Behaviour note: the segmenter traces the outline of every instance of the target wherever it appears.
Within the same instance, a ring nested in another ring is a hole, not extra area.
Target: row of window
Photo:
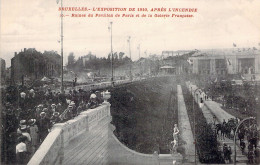
[[[228,73],[227,72],[226,70],[216,70],[216,74],[220,75],[224,75]],[[210,74],[210,70],[199,70],[199,74]]]

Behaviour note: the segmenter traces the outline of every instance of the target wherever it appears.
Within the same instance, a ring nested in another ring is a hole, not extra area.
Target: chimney
[[[15,52],[15,56],[17,56],[17,52]]]
[[[24,48],[24,52],[26,52],[26,48]]]

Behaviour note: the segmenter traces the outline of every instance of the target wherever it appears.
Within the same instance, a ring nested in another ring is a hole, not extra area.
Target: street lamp
[[[234,135],[234,141],[233,139],[234,143],[234,165],[236,165],[236,134],[239,128],[242,123],[248,120],[252,120],[256,121],[256,118],[254,117],[249,117],[247,118],[246,118],[239,122],[238,126],[236,128]]]

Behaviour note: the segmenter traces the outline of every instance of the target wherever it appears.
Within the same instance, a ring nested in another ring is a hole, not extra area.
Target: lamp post
[[[132,65],[131,54],[130,41],[131,37],[129,36],[128,35],[128,40],[127,40],[129,44],[129,49],[130,63],[130,80],[132,80]]]
[[[234,145],[234,165],[236,165],[236,135],[239,128],[242,123],[248,120],[252,120],[256,121],[256,118],[254,117],[249,117],[247,118],[246,118],[239,122],[237,127],[236,128],[234,135],[234,141],[233,139],[234,143],[233,141]]]
[[[197,149],[196,144],[197,146],[196,139],[196,124],[195,123],[196,119],[195,115],[194,100],[196,99],[195,95],[198,89],[199,91],[199,89],[198,87],[197,90],[196,88],[194,92],[193,107],[193,118],[194,122],[193,120],[194,128],[194,136],[195,150],[195,164],[197,164],[197,159],[196,156],[197,154],[196,147]],[[192,94],[192,89],[191,92]]]

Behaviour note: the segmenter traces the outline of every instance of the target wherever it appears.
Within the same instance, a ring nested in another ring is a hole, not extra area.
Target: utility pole
[[[112,88],[114,85],[114,76],[113,73],[114,75],[113,70],[113,66],[114,68],[113,63],[113,54],[112,41],[112,26],[113,22],[110,22],[111,37],[111,75],[112,73],[111,78]]]
[[[141,62],[140,53],[140,43],[137,48],[139,51],[139,60],[140,74],[140,78],[142,74]]]
[[[132,66],[131,53],[130,42],[131,36],[128,36],[128,40],[127,40],[129,44],[129,48],[130,62],[130,80],[132,80]]]
[[[63,78],[63,9],[62,11],[63,5],[63,0],[61,0],[61,16],[60,14],[61,20],[61,93],[64,93]],[[57,3],[59,3],[59,0],[57,0]]]
[[[140,44],[138,45],[139,55],[139,61],[140,59]]]

